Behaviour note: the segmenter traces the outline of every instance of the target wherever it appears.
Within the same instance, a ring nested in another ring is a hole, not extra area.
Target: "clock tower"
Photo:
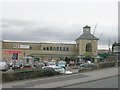
[[[98,48],[97,50],[98,46],[98,40],[100,39],[96,38],[92,33],[91,35],[91,26],[90,28],[87,24],[84,28],[83,26],[83,34],[79,36],[76,40],[76,45],[77,55],[83,59],[90,60],[94,62],[96,62],[97,53],[98,51],[97,52]]]
[[[90,29],[92,28],[86,25],[87,26],[83,27],[83,33],[90,33]]]

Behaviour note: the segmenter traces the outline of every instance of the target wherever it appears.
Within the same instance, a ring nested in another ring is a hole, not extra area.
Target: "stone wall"
[[[92,45],[92,51],[93,55],[97,55],[98,49],[98,45],[97,40],[86,40],[84,39],[82,40],[83,39],[79,40],[75,43],[79,43],[79,46],[76,48],[79,48],[78,54],[80,55],[84,55],[84,54],[86,51],[86,45],[87,43],[91,43]]]

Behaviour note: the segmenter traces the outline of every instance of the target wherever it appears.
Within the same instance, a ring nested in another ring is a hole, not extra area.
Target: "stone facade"
[[[98,48],[98,39],[92,34],[91,34],[90,30],[91,32],[91,27],[90,27],[86,25],[87,26],[83,27],[83,34],[79,36],[76,40],[76,44],[77,54],[79,58],[80,56],[82,60],[86,55],[87,54],[89,53],[92,57],[91,58],[95,61],[97,61],[96,58],[97,60],[96,56],[97,58]]]
[[[98,42],[95,40],[80,40],[76,41],[76,46],[78,51],[78,55],[84,55],[84,54],[86,51],[86,45],[87,43],[91,43],[92,45],[92,51],[93,55],[97,55],[98,49]],[[77,45],[78,45],[78,46],[77,47]]]
[[[47,58],[51,59],[54,58],[52,59],[58,58],[56,59],[61,58],[70,57],[74,57],[78,54],[76,54],[75,44],[70,44],[54,43],[34,43],[30,42],[32,43],[26,42],[7,42],[3,41],[3,46],[2,53],[3,53],[2,57],[8,60],[11,60],[12,58],[13,53],[18,53],[18,59],[20,59],[25,56],[31,56],[41,59],[47,59]],[[19,47],[21,45],[25,45],[30,47],[28,49],[27,47],[25,48]],[[14,48],[15,45],[18,46],[18,47]]]

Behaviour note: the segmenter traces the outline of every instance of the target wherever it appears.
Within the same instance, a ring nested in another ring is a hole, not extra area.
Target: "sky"
[[[83,32],[83,28],[86,24],[87,25],[91,27],[91,33],[93,33],[95,28],[95,32],[94,35],[99,39],[98,43],[100,48],[107,48],[109,41],[109,37],[110,39],[110,43],[111,45],[118,40],[118,1],[116,0],[88,0],[38,0],[28,0],[30,1],[24,0],[19,1],[11,0],[6,0],[0,3],[2,8],[1,9],[0,30],[2,30],[2,40],[23,41],[29,41],[44,42],[48,42],[69,43],[75,43],[75,39],[77,39]]]

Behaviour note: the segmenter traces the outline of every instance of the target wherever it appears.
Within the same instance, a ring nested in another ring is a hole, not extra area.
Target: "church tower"
[[[76,46],[77,54],[81,59],[90,60],[93,62],[97,62],[96,57],[97,57],[98,47],[98,40],[100,39],[96,38],[92,33],[91,35],[91,26],[90,28],[87,24],[84,28],[83,26],[83,34],[79,36],[76,40]]]

